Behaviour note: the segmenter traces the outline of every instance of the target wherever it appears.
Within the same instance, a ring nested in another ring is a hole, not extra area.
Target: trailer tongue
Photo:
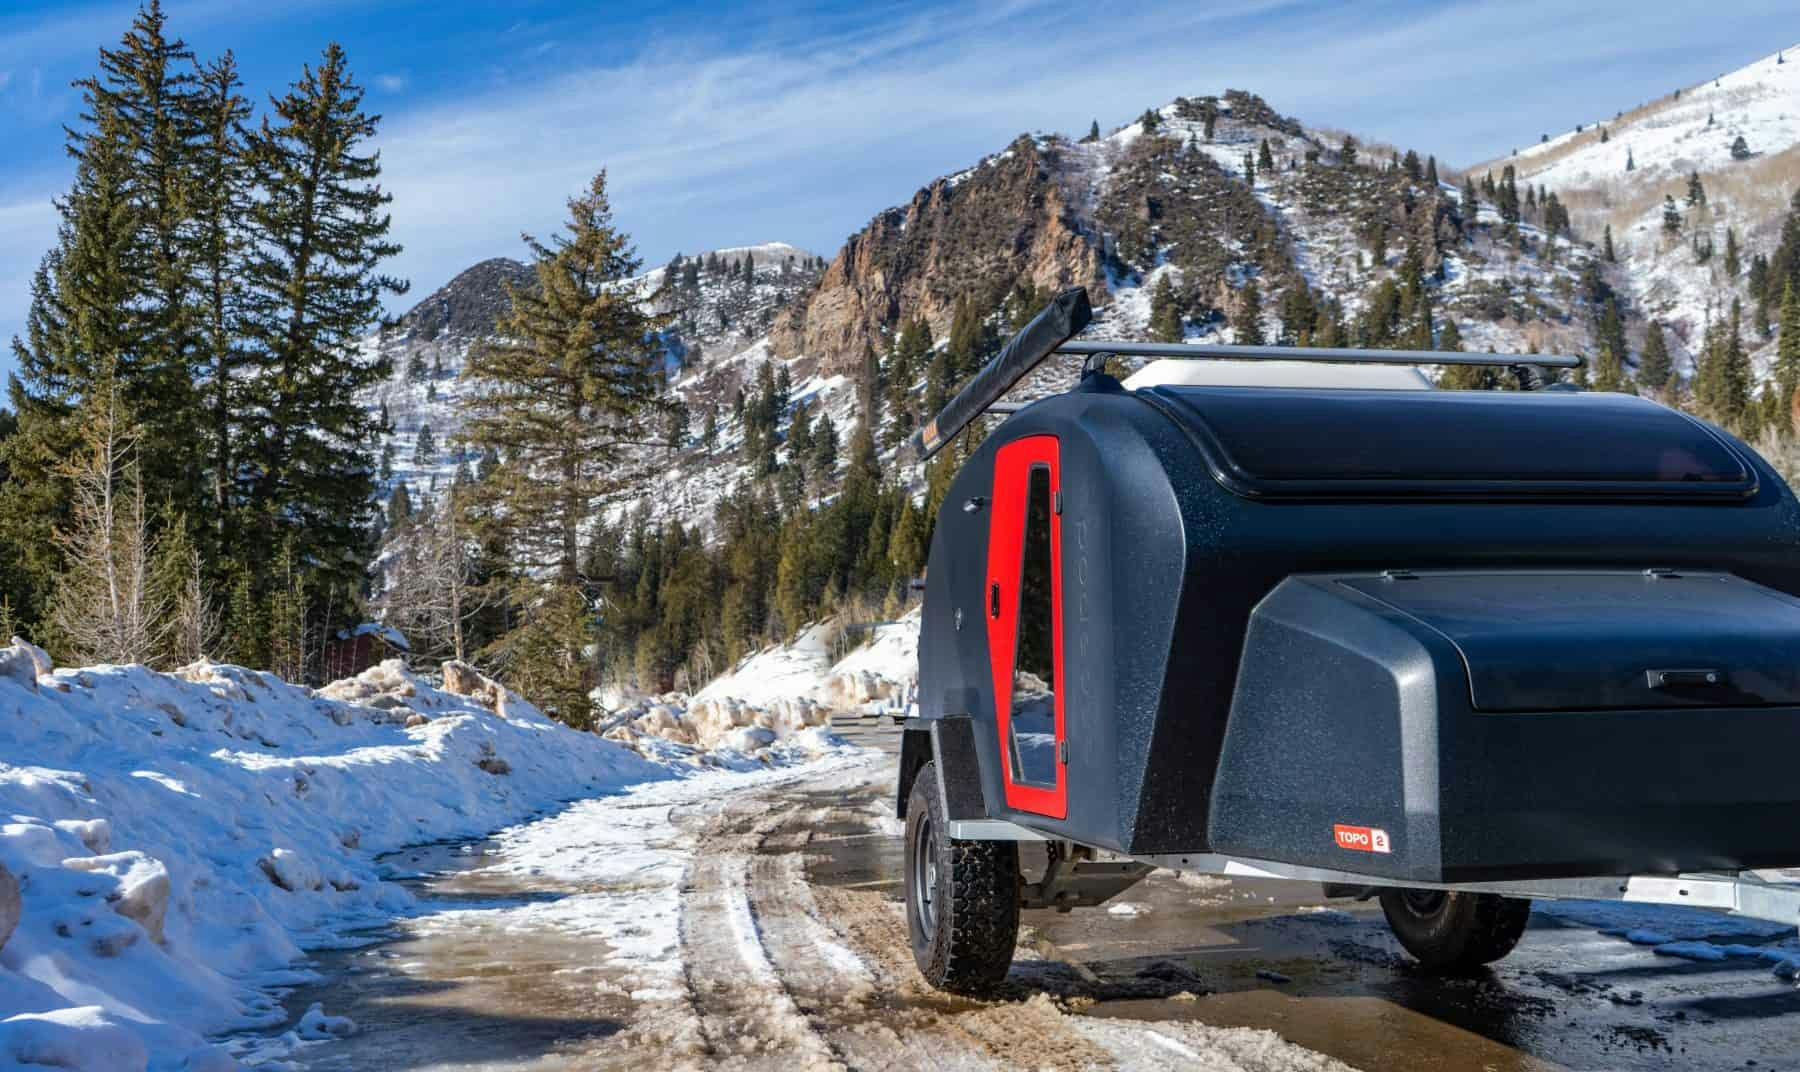
[[[1448,392],[1370,365],[1502,364],[1528,389],[1575,358],[1068,341],[1089,321],[1086,295],[1061,294],[914,439],[928,456],[989,411],[1008,415],[963,461],[939,517],[930,554],[920,646],[919,715],[904,726],[898,811],[907,822],[908,921],[920,969],[947,990],[981,990],[1006,974],[1020,908],[1098,905],[1158,867],[1324,883],[1337,895],[1378,896],[1401,943],[1428,965],[1461,969],[1502,957],[1522,935],[1531,898],[1580,897],[1698,906],[1800,925],[1800,891],[1751,872],[1800,864],[1800,784],[1789,773],[1800,730],[1800,506],[1781,478],[1729,433],[1641,398],[1566,391]],[[1056,353],[1085,359],[1076,389],[1020,407],[999,400],[1037,364]],[[1102,371],[1109,355],[1223,361],[1218,375],[1147,375],[1122,384]],[[1045,841],[1047,868],[1021,874],[1018,843]]]

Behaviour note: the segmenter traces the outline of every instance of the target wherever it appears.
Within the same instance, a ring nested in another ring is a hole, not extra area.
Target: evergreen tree
[[[1706,197],[1703,185],[1697,171],[1690,172],[1687,182],[1686,203],[1689,207],[1702,206],[1706,205]]]
[[[1408,148],[1403,158],[1401,167],[1408,179],[1416,183],[1423,181],[1423,170],[1421,162],[1415,151]]]
[[[248,246],[243,222],[250,212],[249,170],[244,125],[251,113],[231,52],[202,69],[194,106],[201,133],[195,152],[194,212],[198,310],[196,336],[205,389],[205,451],[210,467],[212,560],[220,562],[232,553],[230,516],[237,499],[235,483],[237,442],[245,433],[236,383],[250,360],[242,341],[248,330],[242,316],[239,283]],[[381,417],[385,428],[387,415],[384,402]]]
[[[1246,281],[1240,292],[1238,310],[1232,321],[1235,342],[1241,345],[1262,345],[1265,340],[1261,323],[1261,296],[1257,281],[1253,278]]]
[[[1258,164],[1262,172],[1266,175],[1275,169],[1275,163],[1268,139],[1264,138],[1260,143],[1258,159]]]
[[[435,437],[431,425],[427,422],[421,425],[416,438],[413,459],[414,466],[420,468],[428,468],[436,465],[438,456]]]
[[[1733,159],[1741,161],[1748,159],[1753,155],[1744,136],[1740,134],[1735,139],[1730,149]]]
[[[1724,255],[1723,266],[1728,280],[1734,283],[1741,270],[1741,253],[1737,235],[1734,227],[1728,226],[1726,232],[1726,245]]]
[[[1140,120],[1141,126],[1146,134],[1153,134],[1160,128],[1161,118],[1154,109],[1146,109]]]
[[[1683,225],[1683,220],[1675,201],[1672,195],[1665,195],[1662,224],[1662,229],[1665,235],[1671,235],[1679,234]]]
[[[406,482],[396,484],[389,498],[387,509],[387,524],[390,529],[400,529],[411,519],[413,512],[410,493]]]
[[[1604,229],[1603,250],[1603,257],[1609,263],[1617,263],[1612,231],[1609,223]]]
[[[814,472],[827,477],[835,470],[838,452],[838,432],[829,414],[821,414],[811,436],[812,444],[809,464]]]
[[[701,437],[701,441],[704,448],[709,453],[716,447],[718,436],[717,408],[710,405],[705,409]]]
[[[668,319],[651,311],[662,294],[643,296],[620,284],[638,275],[641,265],[626,235],[614,227],[604,171],[580,195],[569,200],[566,233],[548,242],[526,240],[533,260],[534,286],[507,288],[509,308],[497,322],[497,340],[472,352],[464,375],[480,388],[463,399],[464,434],[473,446],[504,451],[509,463],[471,495],[475,505],[504,503],[504,508],[487,512],[477,533],[502,540],[517,567],[515,604],[527,611],[520,631],[497,642],[520,666],[553,675],[536,681],[517,669],[512,679],[528,696],[540,696],[571,724],[583,725],[592,714],[570,699],[589,671],[581,653],[592,637],[582,589],[580,534],[601,496],[619,487],[627,447],[646,438],[646,426],[658,410],[657,383],[663,352],[657,333]]]
[[[1660,323],[1653,320],[1648,324],[1644,346],[1637,368],[1637,380],[1643,387],[1659,391],[1668,386],[1673,372],[1673,366]]]
[[[1358,161],[1358,143],[1352,135],[1346,135],[1340,145],[1339,156],[1341,163],[1346,167],[1354,167]]]
[[[1087,143],[1097,142],[1101,137],[1099,125],[1096,118],[1091,124],[1089,132],[1082,140]]]
[[[153,498],[193,504],[204,485],[200,439],[201,409],[195,388],[197,351],[194,202],[210,192],[201,191],[196,156],[202,134],[193,55],[182,40],[169,37],[160,0],[149,0],[138,11],[117,49],[101,49],[99,74],[77,81],[92,128],[71,130],[69,153],[80,159],[92,138],[122,139],[126,195],[133,205],[135,226],[128,247],[121,251],[134,293],[117,315],[133,318],[135,342],[117,371],[124,402],[140,429],[138,452],[140,471]]]
[[[1247,184],[1254,186],[1256,179],[1255,162],[1251,151],[1246,148],[1242,160],[1242,173]]]
[[[1635,170],[1635,161],[1631,150],[1628,148],[1627,160],[1625,170],[1628,172]]]
[[[1151,294],[1151,310],[1149,326],[1153,339],[1160,342],[1180,342],[1184,337],[1184,329],[1178,301],[1170,280],[1170,274],[1165,272],[1158,280]]]
[[[305,591],[330,599],[340,587],[361,588],[368,554],[378,423],[356,396],[387,377],[386,358],[364,356],[360,343],[380,317],[383,295],[405,293],[406,283],[379,272],[382,261],[400,251],[388,237],[390,195],[379,185],[380,158],[368,147],[379,121],[361,109],[363,91],[352,79],[343,50],[333,43],[273,105],[250,142],[251,167],[261,192],[248,213],[255,243],[244,270],[246,318],[254,324],[255,369],[244,385],[247,407],[260,415],[254,439],[241,452],[251,473],[248,504],[258,538],[247,544],[246,557],[266,559],[266,548],[283,547],[295,572],[317,570],[321,583],[278,577],[274,580],[288,596]]]
[[[1791,402],[1800,390],[1800,287],[1790,281],[1785,288],[1780,310],[1779,333],[1776,356],[1773,369],[1781,398]]]

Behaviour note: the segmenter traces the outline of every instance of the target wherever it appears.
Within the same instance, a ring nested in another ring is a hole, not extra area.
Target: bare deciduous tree
[[[69,524],[55,529],[54,538],[70,565],[58,580],[50,609],[50,620],[76,663],[146,663],[156,655],[158,627],[166,612],[150,589],[149,564],[152,553],[142,480],[135,458],[136,434],[124,412],[115,386],[98,389],[87,404],[80,449],[60,470],[72,486],[72,509]]]

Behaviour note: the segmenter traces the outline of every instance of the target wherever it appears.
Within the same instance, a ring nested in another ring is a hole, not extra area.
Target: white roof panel
[[[1241,386],[1432,390],[1432,380],[1417,366],[1268,360],[1264,361],[1192,359],[1153,360],[1123,381],[1128,390],[1165,385],[1204,386]]]

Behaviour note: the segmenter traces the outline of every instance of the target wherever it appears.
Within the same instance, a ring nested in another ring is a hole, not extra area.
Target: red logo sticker
[[[1335,824],[1333,829],[1336,845],[1346,850],[1384,854],[1391,854],[1391,843],[1388,833],[1383,829],[1341,824]]]

